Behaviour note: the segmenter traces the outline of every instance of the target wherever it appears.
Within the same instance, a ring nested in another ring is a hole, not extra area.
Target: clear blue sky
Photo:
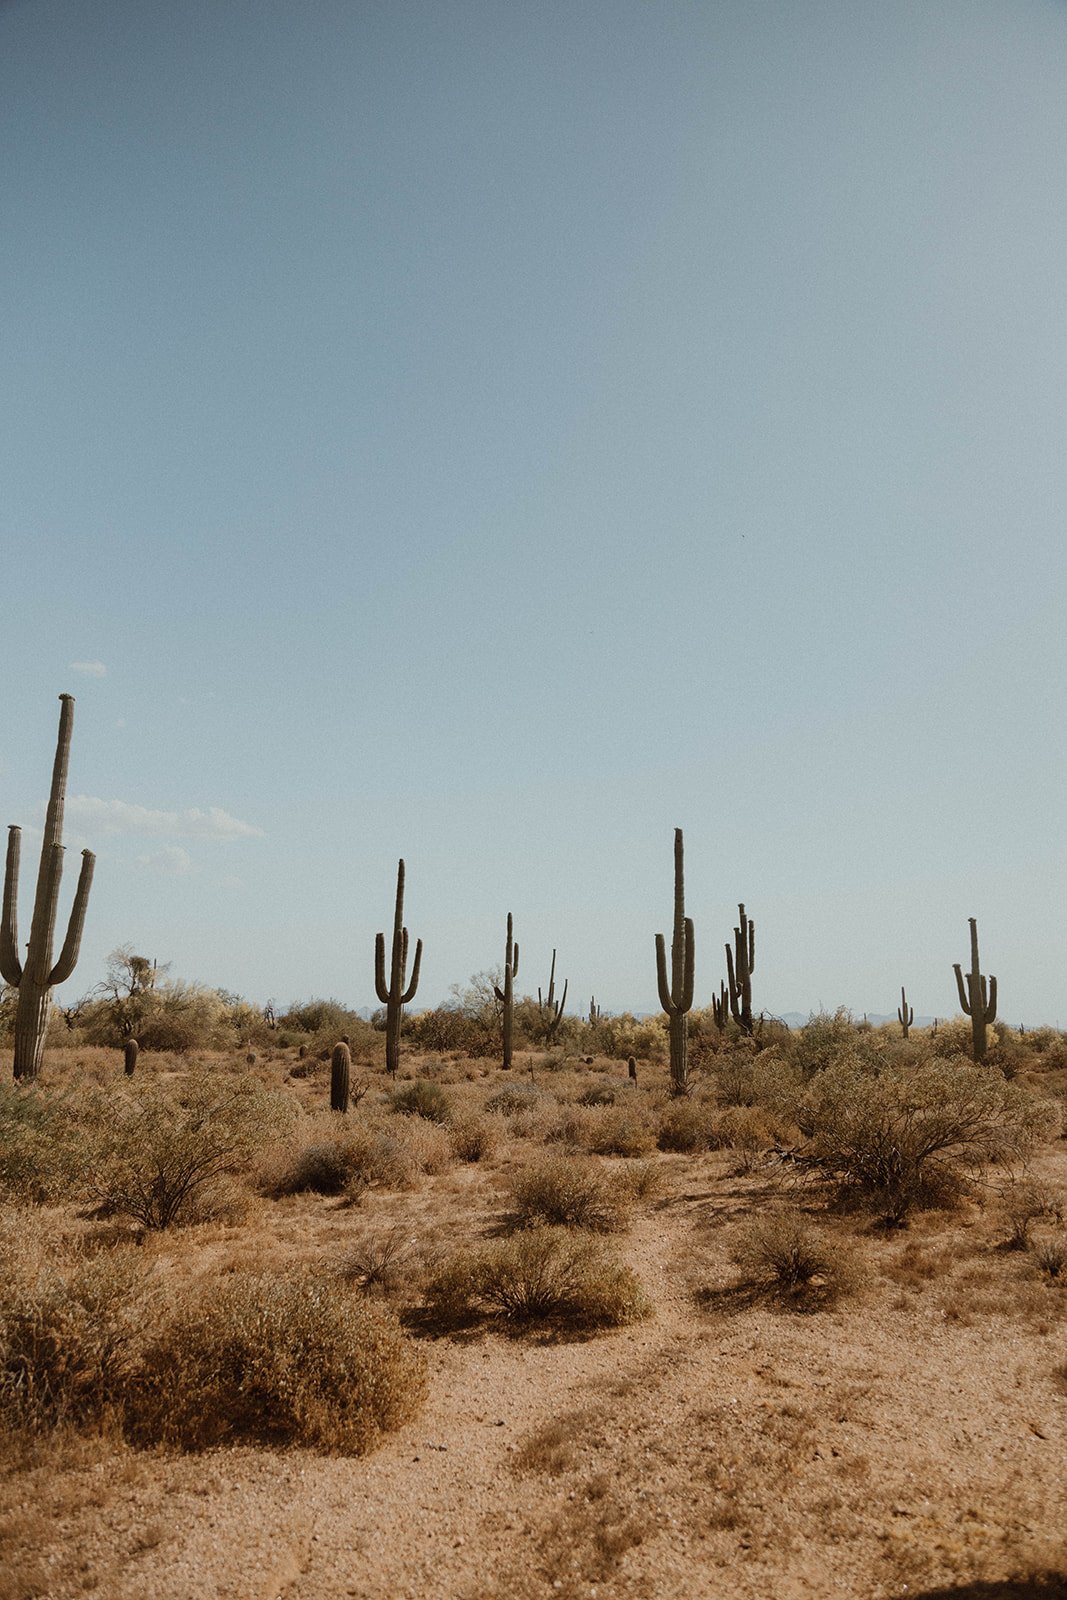
[[[708,1003],[740,899],[758,924],[757,1007],[891,1011],[903,982],[918,1013],[950,1014],[972,914],[1009,1020],[1067,1022],[1067,756],[1062,732],[1067,584],[1067,6],[1047,0],[529,0],[20,0],[0,6],[0,315],[2,325],[0,793],[6,821],[25,823],[22,918],[26,923],[61,690],[77,695],[67,842],[99,853],[82,958],[67,994],[88,988],[123,941],[192,978],[283,1003],[318,993],[373,1004],[373,935],[390,924],[397,857],[408,860],[407,925],[426,942],[420,1004],[501,960],[508,909],[521,944],[520,989],[544,985],[553,944],[575,1002],[654,1009],[654,931],[670,929],[673,827],[686,830],[687,906],[697,925],[697,1003]]]

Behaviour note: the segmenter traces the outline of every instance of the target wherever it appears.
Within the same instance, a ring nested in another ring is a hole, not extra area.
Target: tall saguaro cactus
[[[971,965],[965,980],[959,962],[953,968],[956,978],[961,1008],[972,1020],[973,1059],[976,1063],[985,1060],[987,1044],[986,1027],[996,1019],[997,1001],[997,980],[995,976],[986,977],[981,974],[980,967],[976,918],[969,918]]]
[[[746,916],[743,902],[739,907],[739,925],[734,928],[734,948],[726,944],[726,954],[731,1014],[744,1034],[752,1035],[753,1029],[751,994],[751,979],[754,968],[754,924]]]
[[[51,989],[71,976],[77,962],[95,862],[93,853],[85,849],[67,932],[58,960],[53,965],[53,949],[63,862],[62,828],[73,719],[74,697],[61,694],[61,714],[26,960],[20,962],[17,926],[17,901],[21,830],[16,824],[9,827],[0,940],[0,972],[7,983],[18,990],[15,1025],[14,1078],[35,1079],[39,1073],[47,1030]]]
[[[505,1071],[512,1067],[514,1009],[514,979],[517,975],[519,959],[519,948],[513,937],[513,917],[509,911],[506,926],[506,946],[503,979],[503,990],[498,986],[494,986],[495,996],[502,1006],[503,1054],[502,1066]]]
[[[687,1015],[692,1006],[694,986],[694,929],[692,920],[684,915],[684,897],[683,832],[676,828],[674,839],[674,910],[670,982],[667,973],[665,939],[663,933],[655,936],[659,998],[669,1020],[671,1094],[681,1096],[688,1092],[687,1048]]]
[[[403,910],[405,875],[405,864],[402,858],[398,864],[397,883],[389,976],[386,982],[384,932],[376,934],[375,965],[376,994],[379,1000],[386,1008],[386,1065],[388,1074],[395,1076],[398,1070],[400,1033],[402,1009],[415,996],[421,966],[422,940],[418,939],[409,983],[405,978],[409,940],[408,930],[403,924]]]
[[[898,1010],[898,1020],[902,1027],[903,1038],[907,1040],[909,1036],[909,1030],[914,1021],[914,1009],[908,1005],[904,986],[901,988],[901,1004]]]
[[[553,948],[548,989],[546,995],[542,998],[542,990],[538,988],[538,1002],[539,1014],[545,1027],[545,1043],[551,1043],[557,1031],[564,1012],[569,980],[565,980],[561,998],[555,1002],[555,968],[557,951]]]

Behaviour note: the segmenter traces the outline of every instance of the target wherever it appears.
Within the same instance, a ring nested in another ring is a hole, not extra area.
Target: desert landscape
[[[1051,1032],[999,1039],[982,1069],[967,1061],[968,1024],[942,1024],[932,1039],[822,1015],[794,1032],[767,1024],[758,1040],[691,1016],[691,1093],[671,1097],[661,1020],[568,1021],[566,1043],[517,1050],[509,1073],[491,1057],[417,1047],[422,1032],[493,1027],[475,987],[465,1008],[413,1017],[395,1081],[382,1072],[382,1034],[323,1006],[254,1026],[239,1050],[143,1051],[128,1077],[118,1048],[57,1043],[38,1084],[3,1090],[3,1596],[24,1600],[107,1597],[494,1597],[866,1595],[1063,1593],[1067,1480],[1067,1146],[1061,1138],[1067,1039]],[[331,1111],[331,1033],[347,1022],[351,1073],[348,1110]],[[904,1187],[872,1182],[872,1152]],[[892,1092],[853,1098],[862,1080]]]

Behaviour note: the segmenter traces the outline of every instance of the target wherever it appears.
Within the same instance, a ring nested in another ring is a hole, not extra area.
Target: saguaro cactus
[[[909,1007],[906,999],[905,986],[901,988],[901,1004],[898,1010],[898,1020],[901,1025],[904,1039],[908,1039],[910,1026],[914,1023],[914,1007]]]
[[[503,1054],[502,1067],[509,1071],[512,1065],[514,1009],[514,979],[517,975],[519,959],[519,948],[513,937],[513,918],[509,911],[506,926],[506,945],[503,978],[503,990],[498,986],[494,986],[495,996],[502,1006]]]
[[[9,828],[0,941],[0,972],[7,983],[18,990],[15,1025],[14,1078],[36,1078],[39,1073],[47,1029],[51,989],[71,976],[77,962],[95,862],[93,853],[85,849],[67,932],[58,960],[53,964],[53,947],[63,862],[62,828],[73,719],[74,697],[61,694],[61,714],[27,953],[24,965],[18,954],[17,901],[21,830],[17,825]]]
[[[714,1022],[721,1033],[725,1033],[730,1015],[730,1004],[726,983],[721,981],[718,996],[713,996],[711,1002]]]
[[[554,978],[557,952],[553,948],[547,996],[542,997],[542,990],[538,988],[538,1003],[539,1013],[545,1028],[545,1043],[552,1043],[563,1015],[566,999],[569,980],[565,980],[561,998],[557,1003],[555,997]]]
[[[655,935],[659,995],[661,1004],[669,1019],[670,1073],[672,1095],[680,1096],[688,1093],[687,1048],[687,1014],[692,1005],[694,984],[694,931],[692,919],[686,917],[684,911],[683,833],[676,828],[674,840],[674,914],[671,953],[671,975],[668,983],[665,940],[662,934]]]
[[[336,1112],[347,1113],[349,1106],[351,1055],[348,1042],[340,1041],[333,1048],[331,1063],[331,1109]]]
[[[410,981],[405,989],[409,937],[407,928],[403,926],[403,912],[405,865],[402,858],[398,864],[398,871],[389,978],[387,983],[385,965],[385,935],[380,931],[376,937],[375,964],[376,993],[379,1000],[386,1008],[386,1067],[389,1074],[395,1076],[398,1070],[400,1033],[402,1009],[416,994],[421,963],[422,940],[417,941]]]
[[[133,1076],[136,1068],[140,1049],[138,1039],[129,1036],[124,1043],[124,1072],[126,1076]]]
[[[594,1025],[598,1023],[601,1018],[602,1012],[602,1008],[595,1002],[595,996],[591,996],[588,1020],[589,1024]]]
[[[753,1034],[753,1024],[751,998],[751,977],[754,970],[754,924],[746,917],[744,904],[739,904],[739,925],[734,928],[734,947],[726,945],[726,954],[731,1014],[744,1034]]]
[[[991,975],[987,981],[980,971],[977,928],[976,918],[969,918],[971,966],[965,981],[959,962],[953,968],[956,978],[961,1008],[972,1020],[973,1059],[976,1063],[985,1060],[987,1044],[986,1027],[996,1019],[997,1001],[997,978]]]

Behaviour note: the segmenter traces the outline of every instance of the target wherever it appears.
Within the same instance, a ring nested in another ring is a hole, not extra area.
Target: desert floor
[[[918,1215],[907,1229],[880,1233],[863,1217],[833,1218],[861,1272],[858,1291],[832,1308],[807,1312],[739,1286],[730,1246],[744,1217],[782,1201],[811,1203],[782,1165],[718,1152],[656,1155],[660,1192],[637,1205],[629,1229],[613,1241],[655,1304],[652,1319],[590,1338],[490,1331],[416,1332],[429,1360],[429,1395],[418,1416],[362,1460],[234,1447],[191,1456],[140,1451],[114,1440],[68,1435],[10,1442],[0,1466],[0,1600],[63,1600],[92,1593],[110,1600],[422,1600],[637,1600],[807,1600],[836,1594],[878,1600],[949,1589],[974,1595],[1067,1593],[1067,1288],[1037,1271],[1029,1253],[1007,1250],[992,1202]],[[142,1246],[160,1275],[341,1257],[355,1240],[398,1229],[423,1253],[494,1230],[509,1173],[528,1157],[521,1140],[511,1140],[489,1164],[453,1165],[404,1191],[369,1190],[357,1204],[309,1193],[257,1203],[245,1218],[144,1237]],[[1039,1155],[1040,1178],[1067,1194],[1067,1144],[1061,1139]]]

